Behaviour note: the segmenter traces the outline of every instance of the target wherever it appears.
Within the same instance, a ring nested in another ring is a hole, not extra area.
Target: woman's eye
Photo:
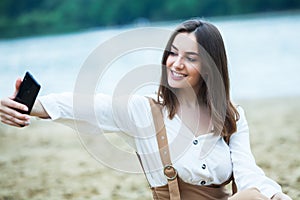
[[[196,58],[190,57],[186,57],[186,59],[190,62],[196,62],[198,60]]]
[[[175,53],[177,52],[171,51],[170,50],[169,55],[173,56],[177,56],[179,54]]]

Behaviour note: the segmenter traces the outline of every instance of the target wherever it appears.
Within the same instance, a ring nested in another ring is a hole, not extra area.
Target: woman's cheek
[[[166,67],[170,68],[171,67],[173,62],[173,58],[170,56],[169,55],[166,61]]]

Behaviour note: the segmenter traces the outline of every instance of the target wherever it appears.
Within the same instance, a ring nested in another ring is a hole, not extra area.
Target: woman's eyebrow
[[[195,52],[184,52],[189,55],[193,55],[200,56],[200,54]]]
[[[191,51],[189,52],[185,52],[185,54],[192,55],[194,55],[199,56],[200,54],[196,52]],[[177,52],[178,50],[178,48],[176,46],[172,45],[171,44],[171,48],[174,48]]]
[[[170,46],[176,50],[178,50],[178,48],[173,45]]]

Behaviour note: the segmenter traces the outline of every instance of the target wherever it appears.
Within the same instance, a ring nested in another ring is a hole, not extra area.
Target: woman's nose
[[[184,66],[184,62],[182,61],[184,61],[182,56],[178,56],[173,65],[174,67],[178,69],[182,69]]]

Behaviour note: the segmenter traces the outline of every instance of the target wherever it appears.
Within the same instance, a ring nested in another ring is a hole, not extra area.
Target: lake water
[[[299,62],[300,48],[300,15],[280,15],[275,16],[223,19],[214,19],[210,20],[218,27],[223,36],[228,55],[231,84],[231,90],[233,98],[238,99],[261,98],[291,96],[300,96],[300,66]],[[94,30],[69,34],[26,38],[9,40],[0,40],[0,97],[11,95],[13,90],[15,79],[24,75],[25,71],[29,70],[42,85],[41,95],[53,92],[73,91],[76,78],[84,62],[93,50],[103,42],[121,33],[136,28],[132,27]],[[103,92],[112,93],[114,84],[122,77],[120,70],[129,69],[133,67],[153,63],[159,64],[161,57],[161,51],[145,50],[143,56],[132,55],[126,58],[117,58],[114,64],[122,67],[113,69],[111,75],[107,74],[103,79],[104,81],[101,87]],[[175,28],[175,24],[171,23],[161,23],[156,26],[171,29]]]

